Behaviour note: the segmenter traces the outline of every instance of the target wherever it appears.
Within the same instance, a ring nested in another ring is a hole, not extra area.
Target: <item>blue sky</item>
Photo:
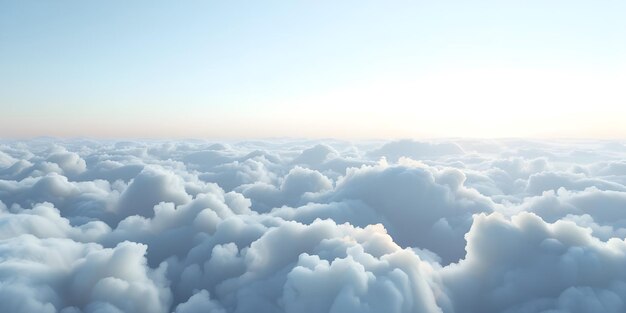
[[[626,97],[622,82],[626,75],[626,1],[202,1],[0,1],[0,137],[59,136],[136,137],[184,137],[237,138],[287,136],[358,138],[405,137],[596,137],[625,138]]]

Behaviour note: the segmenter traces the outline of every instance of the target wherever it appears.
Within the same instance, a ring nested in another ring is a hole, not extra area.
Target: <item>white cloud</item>
[[[623,144],[618,142],[547,142],[516,140],[418,142],[407,140],[388,142],[296,141],[288,140],[216,143],[202,141],[154,142],[59,141],[42,140],[0,143],[0,312],[51,312],[74,313],[101,312],[438,312],[624,312],[626,300],[626,194]]]

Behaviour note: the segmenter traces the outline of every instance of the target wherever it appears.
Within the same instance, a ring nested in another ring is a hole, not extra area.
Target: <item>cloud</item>
[[[171,202],[177,204],[188,203],[191,199],[190,195],[186,193],[184,182],[181,178],[168,171],[157,168],[146,168],[135,177],[121,195],[116,210],[122,216],[138,215],[143,216],[153,216],[153,207],[160,202]]]
[[[498,214],[477,216],[468,234],[467,255],[461,262],[442,269],[441,274],[442,282],[450,292],[448,296],[460,312],[592,312],[598,309],[609,312],[622,312],[625,308],[626,292],[624,279],[626,260],[626,244],[623,239],[615,238],[604,242],[592,236],[590,230],[566,221],[560,221],[550,224],[533,214],[524,212],[514,216],[509,220]]]
[[[530,194],[537,195],[549,190],[557,190],[560,188],[564,188],[568,190],[584,190],[593,187],[599,189],[605,190],[626,191],[626,188],[620,184],[596,178],[587,178],[584,174],[551,172],[540,172],[542,173],[533,174],[528,178],[528,182],[526,188],[526,192]]]
[[[406,139],[387,143],[378,149],[369,152],[368,155],[374,158],[386,157],[388,159],[392,161],[396,161],[402,157],[407,157],[415,159],[434,159],[446,156],[463,154],[464,152],[460,146],[454,143],[436,143],[420,142]]]
[[[0,167],[5,168],[11,166],[18,160],[12,157],[8,154],[2,151],[0,151]]]
[[[35,236],[38,238],[67,238],[81,242],[94,242],[111,231],[111,229],[106,223],[99,221],[92,221],[76,226],[72,226],[69,220],[61,216],[59,210],[49,203],[42,203],[36,205],[31,209],[20,210],[13,214],[6,212],[6,210],[0,210],[0,222],[3,226],[0,230],[0,239],[8,239],[27,234]]]
[[[181,275],[180,289],[193,290],[210,290],[226,310],[256,311],[315,312],[325,311],[348,312],[386,312],[390,310],[400,312],[439,312],[427,273],[433,268],[410,250],[405,250],[396,245],[381,225],[373,225],[363,229],[344,224],[338,225],[331,221],[317,220],[308,225],[291,222],[281,222],[279,226],[270,228],[246,248],[244,243],[235,239],[237,243],[214,245],[207,259],[199,259],[197,263],[188,263]]]
[[[493,211],[494,204],[486,197],[474,190],[464,186],[465,175],[457,169],[446,169],[440,170],[429,167],[399,165],[393,166],[380,165],[350,169],[337,183],[336,189],[320,197],[323,201],[338,202],[352,201],[362,203],[371,213],[364,213],[376,216],[374,221],[382,222],[400,246],[426,248],[442,256],[446,262],[456,261],[464,255],[464,243],[463,236],[470,226],[472,213]],[[359,220],[354,216],[341,218],[341,214],[362,214],[357,211],[337,210],[331,218],[344,221]]]
[[[85,244],[66,239],[51,238],[40,239],[30,235],[23,235],[0,241],[0,254],[3,258],[0,268],[1,283],[0,288],[0,310],[8,312],[45,312],[70,311],[96,312],[108,307],[106,311],[137,312],[167,312],[171,299],[171,295],[163,275],[163,268],[153,270],[146,267],[144,256],[147,247],[138,244],[126,242],[111,249],[104,249],[99,245],[91,243]]]
[[[219,303],[211,300],[209,294],[206,290],[202,290],[190,297],[188,301],[185,302],[178,305],[174,313],[226,313],[226,310],[222,308]]]
[[[476,312],[624,312],[626,300],[626,181],[623,163],[626,154],[622,143],[577,141],[557,142],[513,140],[417,142],[412,140],[347,142],[327,140],[282,140],[214,143],[201,140],[165,141],[133,141],[55,140],[43,138],[38,140],[0,143],[0,311],[72,313],[103,312],[413,312],[469,313]]]
[[[305,168],[298,166],[294,166],[283,178],[281,184],[277,187],[268,183],[258,182],[253,184],[240,186],[237,190],[252,200],[254,204],[253,208],[259,212],[269,212],[272,208],[276,208],[284,205],[291,206],[306,204],[316,193],[320,193],[329,190],[333,188],[333,182],[318,171]]]
[[[78,154],[71,152],[61,151],[50,154],[46,159],[45,162],[52,163],[56,164],[62,171],[62,173],[69,177],[77,175],[85,171],[86,169],[86,165],[85,161]]]

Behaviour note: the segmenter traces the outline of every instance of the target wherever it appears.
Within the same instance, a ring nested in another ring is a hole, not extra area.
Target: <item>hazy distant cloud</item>
[[[385,157],[391,161],[396,161],[402,157],[407,157],[415,159],[436,159],[445,156],[464,154],[463,149],[458,145],[454,143],[435,143],[419,142],[411,140],[399,140],[401,141],[390,142],[385,144],[380,148],[370,152],[369,155],[374,158]]]
[[[561,188],[569,190],[584,190],[593,187],[604,190],[626,191],[626,189],[623,185],[597,178],[590,178],[583,174],[562,172],[542,172],[529,176],[526,188],[527,193],[535,195],[540,194],[545,191],[554,190]]]
[[[81,140],[58,142],[40,140],[0,143],[0,311],[81,313],[94,312],[440,312],[444,313],[503,312],[621,312],[626,311],[626,245],[626,166],[626,151],[621,143],[510,141],[423,142],[404,140],[391,142],[283,141],[218,143],[201,141],[152,142],[140,141],[112,142]]]
[[[0,151],[0,167],[5,168],[9,167],[15,163],[16,162],[18,160],[12,157],[8,154],[2,151]]]
[[[338,156],[338,152],[330,146],[322,144],[318,144],[313,147],[303,150],[301,154],[292,161],[294,164],[303,165],[311,167],[316,167],[320,165],[329,160]]]

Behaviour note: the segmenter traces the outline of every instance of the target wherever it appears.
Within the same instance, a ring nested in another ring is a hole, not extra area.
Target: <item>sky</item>
[[[324,137],[345,138],[529,137],[548,138],[626,138],[626,26],[626,2],[622,1],[180,1],[0,1],[0,138],[43,136],[118,138],[122,137],[205,138]]]

